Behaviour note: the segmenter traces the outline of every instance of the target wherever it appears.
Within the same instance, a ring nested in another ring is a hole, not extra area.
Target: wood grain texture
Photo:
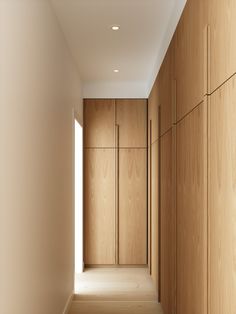
[[[177,313],[186,314],[192,313],[197,314],[207,314],[207,105],[202,103],[180,122],[177,126]]]
[[[119,264],[147,264],[147,149],[121,149],[119,152],[119,228]]]
[[[155,285],[157,291],[158,291],[159,269],[159,198],[158,188],[159,174],[158,164],[159,150],[159,141],[157,141],[152,145],[151,154],[152,152],[151,164],[152,162],[151,172],[152,170],[151,179],[151,218],[152,216],[151,223],[151,233],[152,231],[151,239],[152,237],[151,246],[151,252],[152,250],[151,257],[152,258],[151,265],[152,265],[151,272],[151,276]]]
[[[161,187],[160,191],[161,195],[160,199],[161,221],[161,269],[160,294],[162,307],[165,314],[170,314],[175,313],[176,305],[176,229],[176,209],[173,202],[174,192],[173,193],[174,186],[173,173],[174,169],[173,164],[173,141],[174,143],[173,137],[174,133],[171,128],[165,135],[163,135],[160,140],[161,158],[160,177]]]
[[[236,131],[235,127],[236,115],[236,79],[235,76],[210,97],[209,112],[209,170],[208,174],[209,178],[209,186],[208,184],[209,198],[209,287],[210,291],[209,298],[209,314],[232,314],[236,313],[236,262],[235,258],[236,254]]]
[[[205,49],[205,36],[204,32],[206,23],[206,0],[188,0],[176,31],[175,67],[175,70],[177,82],[177,120],[179,120],[202,101],[204,96],[204,76],[205,72],[204,68],[205,64],[204,60],[205,54],[204,47]]]
[[[76,274],[75,285],[75,293],[74,300],[81,301],[157,301],[157,297],[155,288],[147,267],[140,268],[134,267],[117,267],[111,268],[105,267],[107,268],[94,268],[85,269],[85,272],[80,274]]]
[[[85,222],[84,220],[85,234],[84,244],[85,250],[85,264],[115,264],[115,149],[84,149],[84,208]]]
[[[173,114],[172,115],[173,100],[174,94],[173,96],[174,80],[174,62],[175,42],[175,38],[174,36],[167,52],[161,67],[159,74],[159,89],[161,111],[160,124],[160,135],[162,135],[171,128],[172,124],[172,120]]]
[[[158,107],[160,103],[159,98],[159,81],[158,76],[157,79],[155,81],[149,97],[148,100],[148,121],[151,121],[152,127],[152,128],[151,132],[149,127],[148,136],[148,144],[150,147],[150,144],[154,143],[159,137],[159,126]],[[150,139],[150,135],[151,133],[151,137]],[[150,123],[149,126],[150,128]]]
[[[235,34],[236,24],[236,0],[229,0],[225,1],[219,0],[208,0],[208,19],[210,27],[210,91],[212,92],[235,73],[236,73],[236,38]]]
[[[115,147],[115,100],[109,99],[85,99],[84,102],[84,147],[108,147],[112,148]]]
[[[126,314],[162,314],[161,306],[157,302],[151,301],[106,301],[102,302],[96,301],[91,302],[81,301],[73,301],[69,314]]]
[[[150,275],[152,272],[152,268],[151,253],[151,185],[152,187],[151,180],[151,146],[152,145],[148,146],[148,266]]]
[[[117,121],[116,121],[119,126],[119,147],[128,148],[147,147],[147,100],[143,99],[120,99],[116,101],[116,117]]]

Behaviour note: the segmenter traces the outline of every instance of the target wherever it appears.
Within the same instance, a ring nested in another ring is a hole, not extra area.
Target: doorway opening
[[[75,174],[74,176],[75,180],[74,184],[75,188],[75,194],[74,192],[75,200],[75,243],[75,291],[76,289],[76,281],[77,275],[83,272],[83,128],[75,118],[74,131],[74,138],[75,142],[74,144],[75,152],[74,156],[75,164],[74,163]]]

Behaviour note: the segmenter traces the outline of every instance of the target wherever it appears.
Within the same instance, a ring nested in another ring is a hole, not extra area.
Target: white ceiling
[[[83,85],[83,95],[85,98],[108,97],[127,97],[138,98],[147,97],[164,56],[180,16],[186,0],[52,0],[53,6],[78,67],[79,72]],[[116,32],[111,30],[111,25],[120,24],[120,30]],[[119,69],[119,73],[114,73],[113,69]]]

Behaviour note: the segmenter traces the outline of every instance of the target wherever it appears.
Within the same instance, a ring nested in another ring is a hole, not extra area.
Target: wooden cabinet
[[[84,147],[92,147],[96,148],[99,147],[103,148],[108,147],[113,148],[115,145],[115,100],[107,99],[88,99],[84,101]]]
[[[175,66],[175,70],[177,83],[176,87],[177,93],[176,92],[177,110],[177,119],[178,121],[195,107],[202,102],[205,93],[204,86],[206,71],[205,67],[206,63],[205,60],[206,56],[205,51],[207,42],[207,38],[205,34],[206,30],[206,0],[188,0],[176,31]]]
[[[149,122],[148,129],[148,144],[149,146],[157,140],[159,136],[159,85],[158,78],[157,78],[154,84],[149,97],[148,102],[148,124]]]
[[[186,314],[192,313],[197,314],[207,314],[207,105],[203,103],[196,108],[177,125],[177,313]]]
[[[147,263],[147,184],[147,149],[120,149],[119,152],[119,264],[135,264],[139,265]]]
[[[160,193],[160,224],[161,232],[160,236],[161,240],[161,246],[160,279],[160,299],[164,313],[175,313],[176,307],[176,234],[176,217],[175,194],[174,192],[175,188],[174,181],[175,168],[173,164],[175,160],[175,151],[174,147],[175,141],[175,128],[173,128],[160,138],[161,146],[160,144],[161,155],[160,178],[161,182]],[[182,311],[177,313],[183,313]]]
[[[157,141],[151,145],[151,177],[150,198],[151,202],[150,203],[151,225],[151,275],[155,285],[157,292],[158,290],[159,268],[159,193],[158,189],[159,189],[158,183],[159,167],[159,159],[158,161],[159,153],[159,141]]]
[[[147,264],[147,100],[108,100],[93,99],[84,101],[84,162],[85,166],[84,175],[84,195],[85,237],[84,241],[85,251],[85,264],[95,265],[104,264]]]
[[[166,132],[172,127],[173,117],[174,113],[172,108],[175,95],[175,90],[176,84],[175,86],[174,71],[174,54],[175,42],[174,38],[173,38],[165,57],[159,73],[159,95],[160,109],[161,109],[160,114],[160,135],[162,135]]]
[[[236,27],[236,0],[229,0],[225,1],[219,0],[207,0],[208,6],[208,18],[210,29],[210,48],[209,52],[210,68],[209,78],[210,92],[212,92],[222,84],[234,74],[236,73],[236,37],[235,33]]]
[[[143,148],[147,147],[147,100],[131,99],[123,100],[123,99],[116,100],[116,122],[119,126],[119,148],[134,148],[143,147]]]
[[[85,238],[85,264],[115,264],[115,162],[115,149],[84,149],[84,188]]]
[[[236,313],[236,275],[235,261],[236,243],[236,131],[235,127],[236,115],[236,78],[234,77],[212,95],[211,94],[209,106],[209,143],[208,172],[209,226],[209,304],[209,314],[232,314]]]

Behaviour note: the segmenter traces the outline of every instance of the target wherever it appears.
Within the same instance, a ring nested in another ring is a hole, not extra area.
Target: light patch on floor
[[[86,270],[84,273],[76,275],[75,294],[71,309],[69,314],[123,314],[121,313],[128,314],[162,314],[161,308],[157,301],[157,294],[153,283],[147,268],[92,268]]]

